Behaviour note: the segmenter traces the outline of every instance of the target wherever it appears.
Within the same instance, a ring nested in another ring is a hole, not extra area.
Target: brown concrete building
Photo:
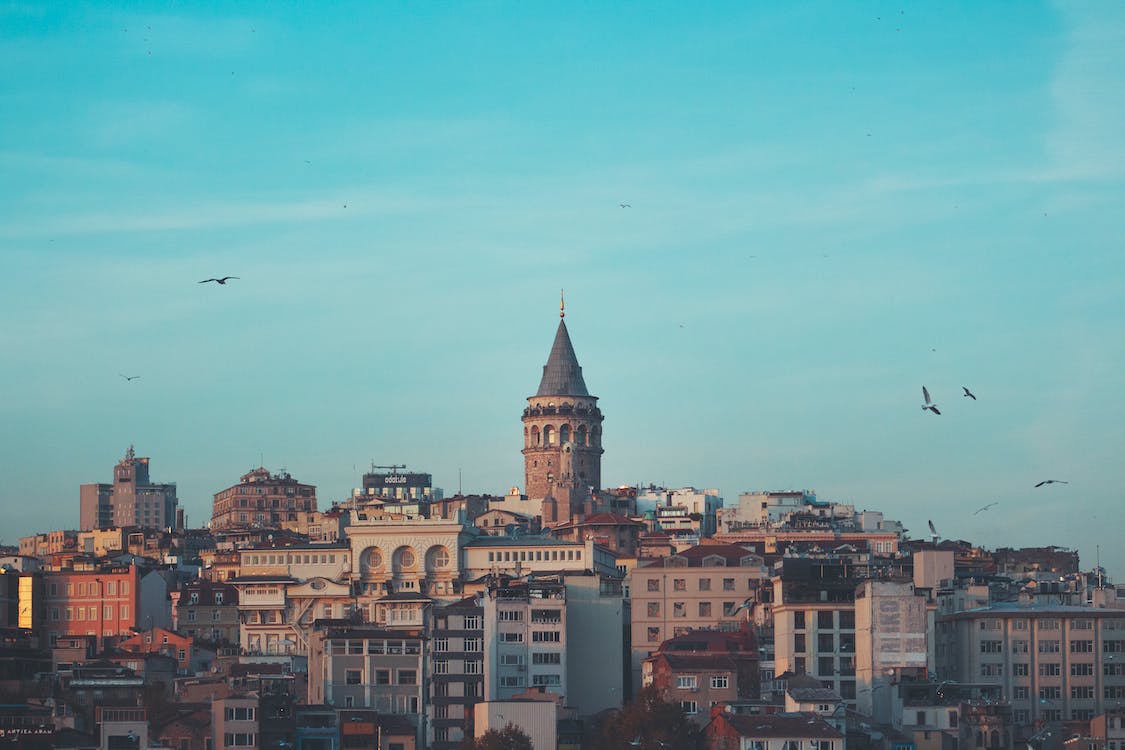
[[[123,458],[115,467],[113,484],[85,484],[80,486],[80,524],[82,530],[137,526],[144,528],[165,528],[177,525],[177,510],[178,502],[175,483],[151,483],[149,473],[149,458],[136,456],[131,445]]]
[[[284,471],[274,475],[262,466],[242,476],[240,483],[215,494],[211,524],[213,530],[241,526],[253,526],[269,528],[299,529],[303,515],[317,510],[316,490],[315,486],[300,483]]]
[[[678,703],[688,718],[700,724],[708,723],[710,707],[718,703],[728,703],[757,699],[760,694],[758,643],[747,629],[738,632],[696,631],[665,641],[653,655],[643,661],[643,682],[656,688],[666,701]]]
[[[523,411],[525,475],[525,493],[532,499],[553,498],[550,514],[545,503],[543,513],[544,523],[569,520],[601,482],[602,428],[603,416],[597,405],[597,398],[589,394],[564,321],[560,319],[555,339],[536,394],[528,398],[528,407]]]
[[[624,556],[633,556],[637,554],[639,537],[646,530],[643,523],[615,513],[596,513],[582,518],[563,523],[551,529],[549,533],[552,537],[563,540],[580,542],[591,538],[598,544]]]
[[[240,625],[237,587],[228,583],[197,580],[189,584],[181,591],[175,608],[176,612],[175,624],[178,632],[216,646],[239,644]]]

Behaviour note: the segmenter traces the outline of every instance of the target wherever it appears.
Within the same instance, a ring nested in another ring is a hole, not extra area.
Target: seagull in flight
[[[626,203],[621,203],[618,205],[622,208],[631,208],[631,205]]]
[[[229,276],[225,276],[221,278],[211,278],[200,281],[197,283],[203,284],[201,283],[215,282],[221,285],[225,285],[229,280],[234,279],[238,279],[241,277]]]
[[[968,397],[975,401],[977,398],[966,386],[962,386],[964,392],[963,397]]]
[[[974,511],[973,515],[976,515],[982,512],[989,510],[990,508],[999,504],[998,502],[992,502],[982,507],[975,511]]]
[[[1048,479],[1049,480],[1044,480],[1036,484],[1034,488],[1038,488],[1045,485],[1057,483],[1068,484],[1068,481]]]
[[[132,376],[128,376],[124,374],[119,372],[119,375],[127,381],[130,381],[135,379],[139,379],[141,376],[137,375]]]
[[[932,412],[940,416],[941,412],[936,408],[936,404],[933,403],[927,388],[924,385],[922,389],[924,398],[924,403],[921,408]]]

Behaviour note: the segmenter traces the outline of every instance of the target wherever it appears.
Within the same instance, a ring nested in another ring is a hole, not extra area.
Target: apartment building
[[[694,630],[707,629],[737,631],[746,622],[753,604],[758,601],[759,587],[768,580],[762,557],[738,545],[722,544],[705,544],[688,549],[671,556],[638,562],[627,582],[631,599],[631,659],[632,685],[641,683],[641,662],[664,641]]]
[[[166,581],[157,571],[145,570],[134,564],[126,565],[104,564],[77,570],[69,569],[44,573],[44,631],[51,646],[63,635],[92,635],[99,639],[128,634],[135,628],[169,627],[171,623]]]
[[[1125,610],[1119,610],[1025,602],[1005,602],[966,611],[938,615],[936,652],[938,675],[944,679],[993,683],[1012,706],[1013,722],[1027,731],[1035,722],[1087,721],[1125,700]]]
[[[484,612],[484,698],[489,701],[510,699],[530,688],[541,688],[546,692],[566,696],[568,687],[567,676],[567,659],[566,586],[557,580],[543,581],[517,581],[493,586],[482,599]]]
[[[642,668],[644,686],[654,686],[666,701],[678,703],[687,717],[702,726],[710,720],[710,707],[718,703],[729,703],[757,699],[760,687],[757,642],[747,629],[738,632],[698,631],[667,640],[650,656],[644,660]]]
[[[473,707],[483,699],[484,663],[484,612],[483,597],[472,596],[449,605],[435,608],[432,631],[431,704],[432,750],[455,750],[460,747],[463,740],[474,736]]]

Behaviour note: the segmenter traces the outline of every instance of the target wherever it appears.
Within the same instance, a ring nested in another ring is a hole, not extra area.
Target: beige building
[[[641,662],[664,641],[695,629],[739,630],[747,620],[754,603],[758,601],[759,587],[767,576],[762,558],[737,545],[709,544],[695,547],[671,556],[648,561],[638,561],[628,580],[631,603],[631,628],[632,642],[631,665],[633,686],[641,685]]]
[[[438,518],[419,518],[408,520],[369,517],[361,511],[352,509],[347,534],[353,560],[352,577],[360,596],[362,606],[387,594],[404,592],[417,593],[448,602],[456,601],[460,594],[459,560],[462,547],[472,536],[460,522]]]
[[[242,476],[238,484],[218,492],[214,496],[211,526],[213,530],[242,526],[252,526],[278,529],[283,528],[296,530],[300,527],[302,515],[317,510],[316,486],[300,483],[284,471],[274,474],[263,467],[259,467]]]
[[[937,667],[940,678],[998,685],[1013,709],[1013,722],[1027,731],[1034,722],[1087,721],[1125,700],[1125,611],[1049,604],[1004,603],[971,610],[940,615],[937,624]]]

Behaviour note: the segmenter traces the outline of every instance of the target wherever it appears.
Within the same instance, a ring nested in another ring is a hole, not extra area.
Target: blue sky
[[[211,495],[260,462],[317,485],[322,506],[345,496],[367,463],[406,463],[448,490],[499,492],[522,483],[520,412],[538,380],[553,337],[559,289],[566,287],[569,329],[588,384],[606,412],[603,482],[719,487],[729,502],[748,489],[814,488],[824,498],[885,511],[922,537],[931,518],[943,535],[993,546],[1064,544],[1123,577],[1125,296],[1125,10],[1119,3],[428,3],[3,3],[0,7],[0,446],[7,542],[31,532],[78,525],[78,484],[104,480],[130,443],[153,460],[153,479],[174,482],[193,525],[207,520]],[[923,382],[944,414],[921,412]],[[195,282],[228,273],[242,278],[224,288]],[[1047,477],[1072,482],[1033,491]]]

